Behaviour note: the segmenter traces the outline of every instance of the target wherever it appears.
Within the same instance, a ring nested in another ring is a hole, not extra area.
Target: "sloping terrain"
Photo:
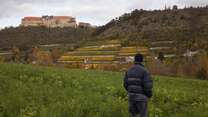
[[[128,117],[128,104],[127,95],[123,87],[123,73],[112,72],[77,70],[58,68],[50,68],[16,64],[0,64],[0,117],[77,117]],[[173,78],[154,76],[154,94],[149,104],[149,117],[207,117],[208,113],[208,94],[207,96],[208,88],[208,82],[188,79]]]
[[[27,48],[35,46],[51,44],[77,44],[90,38],[91,33],[93,30],[94,29],[80,28],[56,28],[36,27],[18,27],[14,28],[10,27],[11,28],[7,28],[0,31],[0,48],[10,48],[15,46],[19,48]]]
[[[149,56],[150,54],[148,47],[142,46],[134,46],[122,47],[121,42],[117,40],[113,40],[109,41],[104,41],[101,43],[94,43],[90,44],[89,42],[88,45],[90,46],[85,46],[78,48],[75,50],[71,52],[66,52],[59,60],[59,62],[77,62],[84,63],[82,62],[89,63],[98,63],[102,64],[107,63],[119,63],[117,64],[128,62],[127,58],[128,59],[129,57],[133,57],[135,54],[140,53],[146,56]],[[129,62],[133,62],[131,61],[130,61]]]
[[[56,28],[34,27],[27,27],[7,28],[0,31],[0,49],[10,49],[15,46],[21,50],[26,51],[30,48],[34,46],[45,45],[60,45],[64,44],[69,45],[73,45],[72,49],[73,48],[83,48],[87,47],[96,48],[96,46],[101,46],[107,40],[116,40],[120,42],[121,47],[133,47],[137,46],[142,47],[147,47],[152,55],[152,56],[157,57],[159,53],[163,53],[167,57],[173,57],[186,55],[190,54],[186,52],[189,52],[195,54],[199,53],[201,51],[208,51],[208,7],[190,8],[178,9],[175,7],[174,9],[158,10],[151,11],[141,10],[135,10],[130,13],[126,13],[119,17],[114,19],[105,25],[95,29],[87,28]],[[69,55],[85,55],[87,52],[90,55],[98,55],[102,52],[93,52],[84,50],[74,50],[77,51],[73,53],[69,53]],[[108,51],[102,51],[103,55],[115,55],[116,52],[110,50]],[[67,47],[61,50],[72,50]],[[136,52],[127,53],[132,55]],[[1,52],[1,54],[5,54],[5,52]],[[120,55],[128,55],[124,53]]]
[[[98,28],[94,34],[99,38],[118,38],[116,37],[125,38],[122,44],[132,45],[142,43],[144,42],[151,46],[151,43],[159,42],[163,41],[163,43],[169,41],[174,41],[174,44],[168,47],[176,47],[178,53],[185,52],[188,48],[189,50],[208,49],[208,10],[207,6],[202,8],[193,8],[177,9],[169,10],[171,9],[161,10],[150,11],[140,10],[135,10],[131,13],[127,13],[113,20],[107,24],[103,26]],[[169,45],[164,45],[167,46]]]

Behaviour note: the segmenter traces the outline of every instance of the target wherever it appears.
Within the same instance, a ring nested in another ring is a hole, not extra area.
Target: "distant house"
[[[22,20],[21,26],[27,27],[28,26],[40,26],[53,27],[51,28],[58,27],[72,27],[76,28],[77,27],[76,20],[74,17],[68,16],[44,16],[40,17],[24,17]]]

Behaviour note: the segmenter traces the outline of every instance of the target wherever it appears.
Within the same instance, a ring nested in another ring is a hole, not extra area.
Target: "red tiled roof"
[[[37,21],[38,20],[42,20],[42,17],[36,17],[32,16],[29,16],[25,17],[21,20],[33,20]],[[70,19],[74,17],[69,16],[55,16],[52,18],[57,19]]]
[[[54,16],[55,19],[71,19],[73,17],[69,16]]]
[[[27,16],[29,17],[24,17],[23,20],[42,20],[42,18],[40,17],[35,17]]]

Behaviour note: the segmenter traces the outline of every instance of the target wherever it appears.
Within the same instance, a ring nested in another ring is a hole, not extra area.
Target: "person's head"
[[[135,63],[139,63],[143,62],[143,55],[141,54],[136,54],[134,60],[135,58]]]

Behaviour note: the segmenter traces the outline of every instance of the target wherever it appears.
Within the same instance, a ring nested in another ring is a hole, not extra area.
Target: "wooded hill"
[[[124,40],[124,44],[130,45],[140,43],[143,41],[147,42],[160,41],[168,41],[172,40],[176,41],[176,44],[180,50],[187,49],[194,50],[204,48],[208,49],[208,7],[195,8],[191,7],[189,8],[179,9],[174,5],[172,9],[160,10],[149,11],[143,10],[135,10],[130,13],[126,13],[119,17],[114,19],[105,25],[98,28],[94,34],[96,36],[99,38],[115,38],[119,37]]]
[[[80,43],[85,40],[89,38],[93,29],[83,28],[56,28],[36,27],[19,27],[13,28],[15,27],[11,27],[0,31],[0,48],[10,48],[14,46],[21,48],[29,47],[33,46],[51,44],[65,44],[76,43]]]

